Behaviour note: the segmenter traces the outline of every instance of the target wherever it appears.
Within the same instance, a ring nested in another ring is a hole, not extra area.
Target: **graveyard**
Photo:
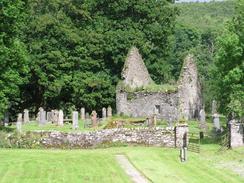
[[[172,183],[244,183],[244,24],[244,0],[208,1],[176,1],[158,0],[154,1],[136,0],[90,0],[86,1],[68,0],[17,0],[13,1],[1,0],[0,6],[0,183],[84,183]]]

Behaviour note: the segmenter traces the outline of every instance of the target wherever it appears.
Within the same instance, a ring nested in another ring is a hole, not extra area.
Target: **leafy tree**
[[[172,36],[177,10],[165,0],[131,0],[133,1],[121,0],[116,1],[110,0],[86,0],[82,1],[72,0],[29,0],[27,8],[29,20],[25,32],[25,41],[31,59],[30,72],[30,82],[25,86],[24,91],[25,105],[29,107],[34,106],[38,107],[42,106],[50,108],[73,108],[74,105],[78,108],[85,106],[88,110],[97,109],[110,105],[114,106],[115,102],[115,87],[119,79],[125,58],[130,47],[135,46],[139,47],[141,51],[152,76],[158,83],[162,82],[166,82],[170,79],[172,67],[168,61],[170,53],[170,36]]]
[[[28,71],[28,57],[25,49],[25,45],[21,39],[21,27],[25,17],[24,10],[24,1],[18,0],[8,1],[10,0],[1,0],[0,3],[0,119],[6,110],[12,107],[21,102],[20,97],[20,85],[23,85],[26,81],[26,74]]]
[[[219,46],[216,64],[217,66],[217,70],[216,74],[218,77],[219,95],[219,99],[221,103],[221,109],[225,112],[230,115],[234,113],[235,117],[243,117],[244,115],[244,54],[244,0],[239,0],[236,7],[235,16],[232,22],[230,22],[225,32],[218,40],[218,46]]]

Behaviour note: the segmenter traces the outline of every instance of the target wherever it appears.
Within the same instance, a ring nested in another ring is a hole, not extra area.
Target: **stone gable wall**
[[[126,60],[124,66],[122,73],[122,77],[125,85],[129,87],[134,89],[135,88],[146,86],[153,82],[145,65],[141,55],[140,55],[139,51],[136,47],[132,47],[129,52]]]
[[[202,107],[202,100],[200,83],[198,78],[198,74],[197,67],[195,63],[193,55],[188,55],[185,59],[180,77],[178,81],[178,91],[169,93],[157,92],[150,92],[145,91],[135,92],[129,92],[124,89],[117,87],[116,96],[116,105],[117,113],[126,115],[134,117],[149,117],[155,113],[159,119],[163,119],[170,122],[179,120],[179,118],[183,118],[187,120],[198,118],[198,115]],[[135,66],[139,63],[143,63],[142,59],[135,59],[135,57],[131,56],[131,59],[129,55],[129,59],[126,61],[124,70],[128,72],[127,74],[122,73],[122,77],[123,79],[122,83],[133,88],[137,85],[129,84],[129,80],[138,83],[142,82],[139,86],[144,86],[149,83],[150,78],[148,76],[148,72],[145,73],[145,64],[143,67]],[[135,54],[139,55],[138,49]],[[140,68],[144,68],[142,72]],[[145,76],[147,79],[143,80]],[[142,74],[144,76],[138,76]]]

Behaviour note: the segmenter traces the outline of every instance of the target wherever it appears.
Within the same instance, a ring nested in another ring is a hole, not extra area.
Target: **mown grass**
[[[243,182],[244,178],[238,175],[229,167],[221,166],[229,162],[235,165],[244,165],[239,163],[244,156],[244,148],[240,148],[234,151],[227,151],[222,154],[216,152],[218,145],[204,145],[204,151],[202,154],[188,153],[188,161],[184,163],[179,162],[179,149],[147,147],[124,147],[103,149],[89,150],[8,150],[4,149],[0,150],[0,183],[14,182],[19,183],[38,182],[42,183],[49,182],[97,182],[101,183],[118,182],[130,182],[129,178],[119,166],[115,159],[115,154],[125,154],[134,166],[153,182],[157,183],[168,182],[178,182],[187,183],[196,182],[221,183],[225,182],[232,183]]]

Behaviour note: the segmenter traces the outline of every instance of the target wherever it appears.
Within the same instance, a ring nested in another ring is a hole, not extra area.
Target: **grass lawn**
[[[90,150],[29,150],[7,149],[0,149],[0,183],[22,182],[26,183],[31,182],[38,182],[42,183],[49,182],[97,182],[101,183],[118,182],[130,182],[130,180],[117,163],[115,159],[115,154],[125,154],[134,166],[153,182],[188,182],[186,183],[196,182],[221,183],[226,182],[230,183],[239,182],[244,182],[244,177],[239,176],[233,171],[233,167],[226,165],[231,164],[235,166],[244,167],[244,148],[240,148],[234,151],[225,151],[225,153],[216,153],[217,145],[204,145],[202,154],[197,154],[189,152],[188,161],[184,163],[179,162],[179,153],[177,149],[160,148],[150,147],[125,147]]]

